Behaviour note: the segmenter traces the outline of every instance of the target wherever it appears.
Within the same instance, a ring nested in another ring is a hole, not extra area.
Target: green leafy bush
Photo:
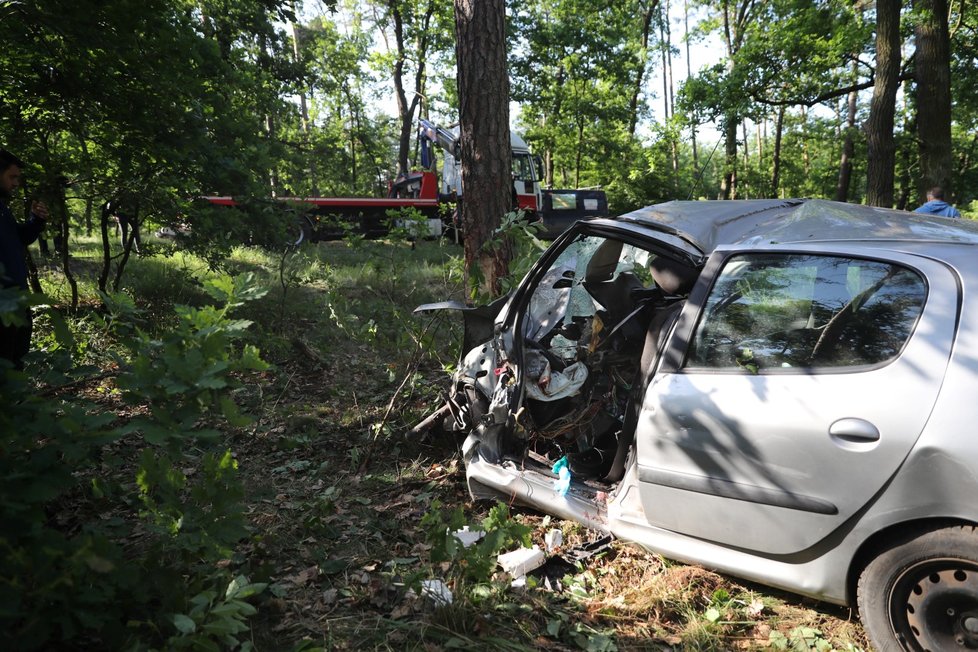
[[[119,337],[118,375],[110,395],[118,395],[130,416],[121,418],[101,402],[87,398],[94,386],[104,390],[104,378],[87,369],[63,366],[64,358],[40,353],[40,366],[49,368],[40,387],[2,361],[0,384],[7,405],[0,415],[0,508],[5,516],[0,535],[0,628],[12,649],[77,648],[235,649],[252,608],[242,600],[263,589],[216,567],[245,533],[241,504],[243,494],[233,454],[223,446],[214,427],[219,421],[239,425],[248,421],[229,397],[238,373],[267,368],[254,347],[234,345],[249,324],[229,317],[231,310],[262,294],[247,276],[213,281],[207,290],[220,305],[200,308],[177,307],[177,325],[158,337],[137,327],[138,314],[131,302],[119,296],[107,301],[113,311],[104,326]]]
[[[430,556],[433,563],[450,562],[450,573],[475,583],[483,583],[489,580],[496,566],[498,552],[516,545],[529,546],[531,529],[511,518],[507,504],[499,502],[495,505],[481,524],[470,529],[483,532],[484,536],[478,542],[466,547],[453,534],[466,525],[466,518],[461,506],[447,511],[439,501],[434,500],[430,511],[426,513],[421,522],[431,548]]]

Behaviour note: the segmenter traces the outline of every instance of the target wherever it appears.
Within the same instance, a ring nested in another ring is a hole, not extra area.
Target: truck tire
[[[866,566],[859,578],[857,597],[860,615],[870,639],[879,652],[973,650],[978,649],[978,529],[972,526],[958,526],[908,534],[882,551]]]

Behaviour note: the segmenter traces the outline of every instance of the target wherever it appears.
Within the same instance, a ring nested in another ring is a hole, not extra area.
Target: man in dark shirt
[[[0,148],[0,283],[4,289],[15,288],[27,291],[27,266],[25,258],[25,248],[37,238],[48,215],[48,209],[43,202],[36,201],[32,202],[30,219],[22,225],[16,221],[8,203],[20,185],[23,163],[8,151]],[[22,359],[29,349],[32,329],[32,319],[30,309],[26,307],[21,315],[23,323],[6,325],[0,321],[0,357],[12,362],[17,369],[22,369]]]

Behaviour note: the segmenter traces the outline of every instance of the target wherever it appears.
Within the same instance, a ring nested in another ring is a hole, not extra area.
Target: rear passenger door
[[[653,525],[716,542],[770,554],[793,554],[814,546],[872,500],[904,460],[927,421],[944,377],[958,317],[958,289],[955,277],[945,266],[925,258],[896,254],[883,259],[852,251],[780,247],[762,251],[717,251],[704,271],[705,284],[690,298],[661,366],[647,390],[636,434],[639,485],[646,516]]]

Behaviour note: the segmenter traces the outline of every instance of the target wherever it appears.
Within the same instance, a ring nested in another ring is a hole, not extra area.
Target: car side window
[[[734,256],[725,264],[709,296],[693,338],[685,366],[725,369],[741,369],[751,373],[798,368],[829,368],[880,364],[897,357],[909,337],[926,301],[926,283],[918,273],[900,265],[848,257],[801,254],[754,254]]]

